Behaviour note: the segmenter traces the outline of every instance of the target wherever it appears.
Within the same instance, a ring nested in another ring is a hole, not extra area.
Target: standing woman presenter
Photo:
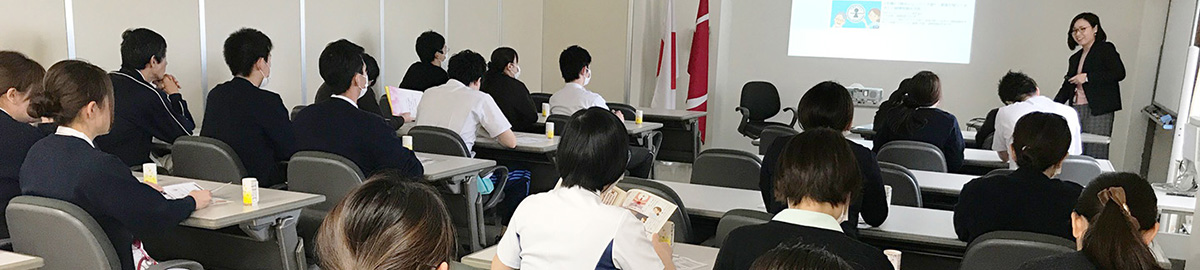
[[[1115,112],[1122,109],[1119,84],[1126,76],[1125,68],[1114,44],[1107,41],[1107,35],[1102,27],[1098,16],[1088,11],[1075,16],[1071,23],[1067,39],[1067,45],[1072,50],[1079,48],[1070,58],[1067,72],[1062,86],[1053,100],[1072,106],[1079,115],[1082,132],[1111,137]],[[1102,159],[1108,159],[1108,144],[1084,144],[1084,155]]]

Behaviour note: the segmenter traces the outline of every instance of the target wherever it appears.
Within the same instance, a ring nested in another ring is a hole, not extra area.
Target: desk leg
[[[142,239],[151,255],[161,261],[172,259],[186,259],[196,261],[209,268],[220,269],[276,269],[299,270],[306,268],[303,250],[303,243],[299,240],[295,225],[301,210],[298,209],[253,220],[240,225],[214,230],[179,226],[165,230],[163,234],[153,235]]]
[[[440,187],[440,191],[452,218],[456,231],[460,232],[457,237],[458,243],[467,245],[467,249],[457,248],[461,255],[469,254],[482,249],[487,246],[486,229],[484,222],[482,195],[478,191],[478,183],[474,180],[479,171],[457,175],[446,179],[433,179]]]

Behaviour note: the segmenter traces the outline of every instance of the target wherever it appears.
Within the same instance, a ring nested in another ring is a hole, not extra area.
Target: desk
[[[663,142],[658,153],[658,160],[692,163],[700,151],[701,141],[700,137],[701,133],[699,122],[700,117],[706,116],[706,112],[683,110],[671,110],[639,107],[638,110],[642,110],[645,121],[660,123],[664,125],[660,130],[663,134]]]
[[[496,162],[491,160],[487,160],[458,157],[427,153],[418,153],[416,155],[424,167],[425,177],[430,180],[434,180],[445,179],[464,174],[474,174],[481,170],[495,166]]]
[[[911,170],[923,192],[930,192],[948,195],[957,197],[965,184],[979,176],[934,172],[915,170]],[[1196,199],[1192,197],[1170,195],[1164,192],[1156,190],[1156,196],[1158,199],[1158,206],[1162,211],[1188,215],[1194,213],[1194,208]]]
[[[1112,139],[1108,136],[1088,133],[1081,133],[1081,139],[1083,143],[1104,144],[1110,144]],[[874,136],[875,132],[873,129],[873,124],[867,124],[852,127],[850,131],[856,134],[862,135],[866,137]],[[975,138],[978,132],[974,131],[962,130],[961,132],[965,142],[969,145],[977,144]]]
[[[963,165],[975,166],[989,168],[1009,168],[1008,162],[1003,162],[995,151],[969,148],[965,148]],[[1098,164],[1103,172],[1114,172],[1116,171],[1110,160],[1104,159],[1097,159]],[[867,148],[872,148],[874,144],[873,141],[863,138],[849,137],[848,139],[858,144]]]
[[[674,257],[685,257],[705,264],[705,266],[695,269],[700,269],[705,270],[712,269],[719,251],[719,249],[711,247],[694,245],[683,243],[676,243],[673,247]],[[461,261],[468,266],[485,269],[490,269],[492,261],[496,252],[496,246],[492,246],[487,248],[463,257]]]
[[[4,251],[0,251],[0,270],[28,270],[40,268],[44,266],[43,258],[16,253]]]
[[[517,147],[512,149],[506,148],[489,138],[478,138],[473,149],[476,153],[476,158],[494,160],[499,164],[506,166],[510,169],[526,169],[532,173],[530,188],[531,193],[547,191],[553,188],[559,177],[554,161],[555,154],[561,137],[557,136],[553,139],[549,139],[543,134],[514,132],[517,138]]]
[[[736,209],[747,209],[766,212],[765,205],[760,191],[684,183],[668,181],[653,180],[669,187],[679,195],[689,215],[693,215],[719,219],[728,211]]]
[[[521,152],[542,154],[547,153],[554,152],[558,145],[560,139],[557,135],[554,139],[550,139],[544,134],[518,132],[514,132],[517,142],[517,146],[511,149],[504,146],[492,138],[477,137],[475,144],[475,148],[480,148],[500,150],[509,150]]]
[[[207,190],[215,190],[212,197],[230,201],[223,203],[215,203],[204,209],[196,211],[177,228],[169,234],[142,239],[151,253],[162,258],[186,258],[214,268],[251,269],[305,269],[304,249],[296,233],[296,226],[302,208],[325,201],[325,196],[263,188],[259,189],[260,201],[257,206],[242,206],[240,183],[229,184],[163,175],[159,175],[159,184],[164,186],[189,182],[194,182]],[[140,173],[133,174],[140,179]]]
[[[935,247],[941,249],[956,251],[945,255],[956,255],[961,256],[968,243],[958,240],[953,221],[954,212],[950,211],[891,205],[889,209],[888,217],[880,227],[873,227],[863,224],[859,224],[861,238],[868,239],[886,240],[892,242],[901,242]]]
[[[660,123],[645,121],[644,120],[642,124],[638,124],[634,121],[628,120],[623,121],[623,122],[628,134],[631,135],[642,135],[645,133],[656,130],[663,127],[664,125]],[[537,122],[539,126],[544,126],[545,122],[547,121],[547,117],[539,114],[538,122]]]

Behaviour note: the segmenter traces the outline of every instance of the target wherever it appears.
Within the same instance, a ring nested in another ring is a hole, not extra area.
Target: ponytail
[[[60,125],[66,125],[75,120],[81,110],[91,102],[102,103],[106,100],[111,100],[113,95],[113,88],[110,78],[105,71],[96,66],[86,62],[77,60],[65,60],[52,65],[47,71],[43,83],[43,87],[34,91],[31,95],[31,102],[28,110],[29,116],[50,118]]]
[[[1110,187],[1098,193],[1099,202],[1103,205],[1102,211],[1091,219],[1091,223],[1084,237],[1082,251],[1089,260],[1100,270],[1151,269],[1162,269],[1147,246],[1143,241],[1139,229],[1137,219],[1131,215],[1126,206],[1126,195],[1123,187]]]
[[[901,84],[901,89],[898,90],[899,94],[895,93],[889,98],[889,102],[894,102],[895,106],[889,109],[888,114],[895,115],[895,121],[891,121],[888,126],[890,130],[899,134],[911,134],[928,123],[927,119],[915,117],[915,113],[918,108],[931,106],[937,103],[940,99],[941,93],[939,76],[929,71],[921,71]]]

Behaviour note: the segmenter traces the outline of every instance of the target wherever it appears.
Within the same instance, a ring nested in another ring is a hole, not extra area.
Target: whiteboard
[[[1163,46],[1161,53],[1153,102],[1163,108],[1173,113],[1180,113],[1180,102],[1183,91],[1188,48],[1193,45],[1196,31],[1197,0],[1172,0],[1169,8]]]

